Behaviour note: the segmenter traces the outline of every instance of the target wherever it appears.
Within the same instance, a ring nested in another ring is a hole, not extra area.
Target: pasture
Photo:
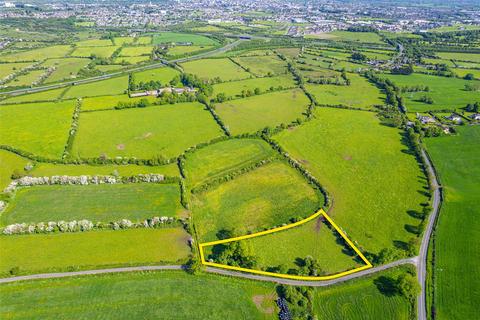
[[[293,217],[306,217],[312,214],[323,204],[323,200],[298,172],[282,162],[274,162],[258,168],[248,173],[244,174],[201,193],[192,195],[193,213],[195,220],[196,231],[200,242],[218,240],[218,231],[229,230],[236,236],[259,231],[286,223]]]
[[[480,178],[480,168],[478,164],[480,145],[480,127],[476,126],[456,127],[458,135],[426,139],[426,146],[439,175],[444,194],[444,200],[435,233],[434,294],[433,304],[438,318],[475,318],[478,313],[478,306],[475,302],[480,284],[480,280],[474,271],[478,266],[478,255],[480,228],[480,222],[478,218],[480,211],[478,204],[480,200],[480,194],[478,190],[478,182]]]
[[[133,73],[135,83],[154,81],[161,81],[162,85],[167,86],[171,80],[181,73],[177,70],[172,68],[166,67],[151,69],[139,72]]]
[[[241,57],[233,58],[233,60],[239,64],[248,71],[253,74],[257,76],[275,75],[284,74],[288,72],[286,63],[282,60],[276,56],[255,56],[251,57]]]
[[[381,272],[373,276],[349,281],[339,285],[322,288],[315,288],[314,292],[313,305],[314,313],[319,319],[326,320],[339,320],[343,319],[360,320],[380,319],[403,320],[408,320],[415,316],[415,312],[410,316],[411,309],[415,306],[411,306],[407,299],[397,294],[393,294],[386,291],[384,294],[379,288],[383,282],[388,282],[384,279],[396,278],[401,274],[405,272],[405,268],[397,268],[389,271]]]
[[[14,172],[20,172],[20,173],[24,171],[24,167],[29,163],[29,160],[19,156],[16,154],[0,149],[0,192],[2,192],[4,188],[6,188],[11,181],[11,177]]]
[[[75,78],[78,72],[83,68],[89,64],[90,60],[82,58],[67,58],[63,59],[50,59],[45,61],[42,65],[48,67],[55,67],[55,71],[46,79],[45,83],[53,82]]]
[[[69,55],[72,57],[87,57],[96,56],[102,58],[106,58],[110,57],[113,53],[115,51],[120,47],[118,46],[96,46],[92,47],[76,47],[74,51]]]
[[[437,52],[436,55],[442,59],[453,60],[464,61],[473,62],[479,64],[480,64],[480,54],[472,53],[452,52]]]
[[[153,49],[153,46],[136,46],[134,47],[124,47],[120,52],[120,57],[126,57],[147,56],[151,54]]]
[[[480,69],[473,69],[459,68],[455,68],[451,70],[458,76],[463,78],[464,77],[468,74],[473,74],[474,78],[478,80],[480,80]]]
[[[224,134],[215,122],[210,113],[200,103],[179,103],[173,105],[155,106],[144,108],[140,108],[82,113],[80,117],[80,125],[73,145],[72,156],[87,157],[97,157],[101,155],[112,157],[116,156],[146,158],[159,157],[165,157],[169,158],[177,156],[189,147],[210,140]]]
[[[451,78],[421,74],[401,75],[393,75],[389,74],[384,76],[393,81],[398,87],[421,85],[430,87],[428,92],[407,92],[403,94],[408,112],[423,112],[431,110],[441,110],[446,109],[453,110],[464,107],[469,103],[473,103],[480,100],[480,95],[478,92],[465,90],[465,85],[474,83],[480,86],[480,81],[475,80],[471,81],[455,78]],[[420,101],[424,95],[433,99],[433,103],[430,104]]]
[[[39,93],[23,94],[25,95],[14,96],[7,98],[4,100],[0,101],[0,104],[4,104],[23,103],[27,102],[46,101],[52,101],[56,100],[65,89],[66,88],[59,88],[61,89],[56,89],[38,92]]]
[[[352,83],[348,86],[306,84],[305,86],[307,91],[314,95],[317,101],[321,105],[342,105],[370,110],[376,105],[384,105],[384,99],[383,95],[379,89],[365,78],[359,75],[352,73],[348,73],[347,76],[351,81]]]
[[[41,61],[50,58],[59,58],[64,57],[70,52],[71,48],[69,45],[57,45],[41,48],[24,51],[14,53],[5,55],[0,55],[0,61],[13,62],[38,61]]]
[[[360,248],[375,253],[386,247],[392,247],[396,244],[406,242],[415,235],[407,231],[407,225],[418,225],[419,221],[408,213],[422,210],[421,204],[429,199],[424,195],[427,183],[413,155],[403,151],[408,148],[402,142],[402,132],[397,129],[381,125],[375,113],[332,108],[319,108],[314,113],[315,119],[291,130],[283,131],[273,137],[287,150],[290,155],[298,161],[318,179],[335,200],[330,213],[332,218]]]
[[[281,124],[287,124],[301,117],[306,110],[310,102],[301,89],[293,89],[291,90],[281,91],[254,96],[242,99],[227,101],[220,104],[216,104],[216,111],[232,134],[252,133],[267,127],[274,127]]]
[[[21,274],[63,271],[81,269],[93,269],[134,265],[143,265],[184,262],[190,252],[187,242],[190,237],[181,227],[171,228],[112,230],[92,231],[84,232],[43,234],[8,236],[0,236],[0,246],[2,250],[2,259],[0,259],[0,275],[6,276],[11,269],[18,267]]]
[[[150,56],[136,56],[134,57],[117,57],[114,61],[114,63],[129,64],[135,64],[144,62],[150,60]]]
[[[0,225],[7,225],[15,223],[33,223],[64,220],[68,221],[85,219],[95,222],[110,222],[128,219],[134,222],[157,216],[165,216],[174,217],[179,215],[183,211],[180,205],[180,192],[178,184],[134,183],[130,184],[100,185],[88,185],[84,186],[68,185],[35,186],[17,190],[14,200],[10,202],[8,208],[0,217]]]
[[[76,42],[76,46],[79,47],[97,47],[112,46],[113,44],[111,40],[109,39],[87,39],[89,40],[84,40]]]
[[[171,57],[187,55],[195,53],[201,51],[208,50],[214,48],[214,46],[176,46],[169,48],[167,52],[167,56],[171,56]]]
[[[204,80],[209,80],[219,77],[222,81],[239,80],[249,78],[252,76],[240,67],[228,59],[224,58],[222,59],[203,59],[186,62],[181,64],[181,66],[186,73],[191,73],[196,75]]]
[[[55,103],[49,102],[0,106],[0,118],[2,121],[0,128],[0,144],[7,145],[27,151],[39,155],[58,158],[62,155],[71,125],[71,120],[75,104],[74,100]]]
[[[180,271],[168,271],[166,272],[142,272],[33,281],[24,281],[0,286],[0,314],[0,318],[21,319],[29,318],[42,319],[50,318],[53,312],[60,319],[70,319],[81,315],[89,319],[131,320],[141,314],[146,318],[190,320],[194,316],[202,319],[221,320],[229,318],[236,319],[255,319],[260,320],[277,319],[275,284],[265,282],[256,282],[242,279],[203,274],[192,276]]]
[[[138,38],[130,37],[115,37],[113,40],[113,41],[115,45],[119,45],[121,46],[125,44],[132,44]]]
[[[217,45],[218,42],[205,36],[200,35],[183,33],[169,32],[161,32],[163,33],[154,34],[153,37],[153,41],[152,41],[154,45],[165,43],[190,43],[194,45],[201,46],[210,46]]]
[[[195,152],[187,154],[185,166],[185,173],[189,186],[193,187],[199,183],[224,176],[230,172],[237,170],[258,162],[262,160],[275,155],[275,153],[265,141],[258,139],[229,139],[231,140],[222,141],[197,150]]]
[[[139,101],[145,99],[152,103],[156,100],[156,97],[151,96],[132,98],[131,99],[127,93],[122,95],[104,96],[84,98],[82,101],[81,111],[86,111],[101,110],[110,109],[114,109],[120,102],[125,103],[134,103]]]
[[[43,69],[39,69],[37,70],[33,70],[28,72],[28,73],[20,75],[16,77],[11,81],[7,82],[7,86],[20,86],[18,87],[25,86],[30,86],[35,82],[37,82],[40,78],[40,77],[47,71]]]
[[[0,64],[1,68],[0,69],[0,80],[12,74],[14,74],[31,65],[31,63],[26,62],[24,63],[6,63]]]
[[[281,75],[283,76],[256,78],[243,80],[230,82],[220,83],[213,86],[213,97],[220,93],[224,93],[228,97],[236,97],[241,95],[243,91],[247,92],[248,91],[254,92],[257,87],[262,93],[272,88],[276,89],[280,87],[286,89],[296,86],[294,79],[289,75]]]
[[[314,34],[305,36],[305,38],[327,39],[328,40],[342,41],[364,43],[368,43],[383,44],[379,35],[375,33],[371,32],[360,32],[338,31],[334,31],[328,33]]]
[[[69,90],[65,94],[63,98],[66,99],[72,98],[87,97],[98,96],[111,95],[124,94],[128,87],[128,76],[122,76],[105,80],[71,86]]]

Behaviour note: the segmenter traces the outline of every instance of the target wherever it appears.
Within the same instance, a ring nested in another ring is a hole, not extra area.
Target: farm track
[[[10,91],[0,92],[0,94],[15,96],[27,93],[34,93],[54,89],[66,87],[73,84],[78,85],[104,80],[134,72],[135,72],[163,67],[168,63],[182,63],[187,61],[200,59],[221,53],[229,50],[246,40],[240,39],[214,50],[198,54],[193,56],[171,60],[161,60],[161,62],[156,63],[135,68],[124,71],[120,71],[104,75],[73,81],[64,82],[40,87],[20,89]]]

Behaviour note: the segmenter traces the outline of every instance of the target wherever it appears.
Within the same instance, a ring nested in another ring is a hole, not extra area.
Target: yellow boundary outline
[[[287,279],[315,281],[328,280],[334,279],[371,268],[372,265],[361,252],[345,234],[326,213],[323,209],[317,210],[317,212],[303,220],[284,226],[264,231],[242,236],[225,239],[221,240],[202,243],[199,243],[199,249],[201,261],[203,265],[244,272],[269,276]],[[252,238],[261,236],[289,229],[306,223],[316,218],[321,215],[335,228],[335,229],[347,243],[357,254],[366,265],[354,269],[326,276],[303,276],[286,274],[282,274],[271,272],[232,266],[228,265],[210,262],[206,261],[203,250],[204,247]]]

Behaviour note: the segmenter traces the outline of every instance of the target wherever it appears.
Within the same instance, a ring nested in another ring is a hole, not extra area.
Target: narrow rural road
[[[10,95],[14,96],[23,94],[28,93],[32,93],[44,91],[54,89],[66,87],[73,84],[78,85],[107,79],[129,73],[151,69],[164,67],[166,63],[180,63],[215,55],[229,50],[241,43],[248,40],[239,39],[235,41],[217,49],[189,57],[172,60],[163,60],[160,62],[135,68],[129,69],[125,71],[120,71],[104,75],[98,76],[55,84],[38,87],[30,88],[19,89],[10,91],[0,92],[1,95]]]
[[[417,314],[419,320],[427,320],[426,299],[426,272],[428,248],[431,236],[440,210],[441,198],[441,187],[437,179],[436,172],[426,151],[422,149],[422,156],[425,160],[429,174],[432,179],[431,183],[434,190],[433,193],[432,205],[433,209],[431,214],[429,216],[428,224],[424,233],[421,244],[418,258],[417,271],[418,280],[422,289],[417,300]]]

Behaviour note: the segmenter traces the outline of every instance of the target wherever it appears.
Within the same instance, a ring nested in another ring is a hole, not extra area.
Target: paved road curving
[[[433,209],[431,214],[429,216],[428,224],[424,233],[420,247],[419,258],[417,266],[417,272],[418,280],[421,286],[421,292],[418,297],[417,302],[417,315],[419,320],[427,320],[426,299],[426,271],[428,247],[433,230],[440,210],[441,198],[441,187],[437,179],[437,175],[428,155],[425,150],[422,149],[422,156],[425,160],[429,174],[432,179],[431,183],[434,190],[433,194],[432,205]]]

